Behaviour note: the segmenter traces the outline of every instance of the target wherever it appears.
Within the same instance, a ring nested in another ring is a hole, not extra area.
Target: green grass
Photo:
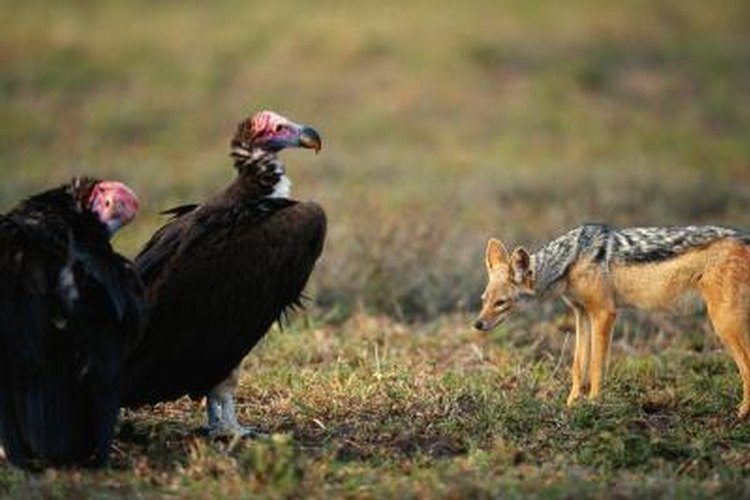
[[[329,216],[329,238],[309,291],[315,298],[308,320],[272,337],[247,360],[241,395],[241,418],[275,436],[271,440],[230,444],[207,441],[194,433],[203,415],[187,400],[127,415],[110,468],[100,471],[59,471],[31,477],[0,466],[0,492],[17,497],[117,496],[157,495],[423,497],[493,496],[596,497],[611,496],[730,497],[748,493],[748,427],[733,420],[740,385],[734,368],[700,318],[626,313],[618,325],[604,403],[565,410],[572,324],[559,305],[542,307],[486,337],[466,329],[483,285],[482,252],[489,235],[533,245],[587,220],[639,225],[713,222],[750,227],[750,8],[745,1],[534,2],[524,1],[300,2],[62,2],[0,1],[0,211],[10,208],[20,198],[82,171],[124,180],[138,191],[143,206],[139,218],[116,237],[116,247],[131,257],[160,223],[159,209],[207,197],[232,178],[227,142],[238,121],[259,108],[271,108],[317,127],[325,142],[320,156],[298,151],[284,153],[297,197],[322,202]]]
[[[720,351],[693,352],[681,337],[670,339],[671,349],[660,354],[629,352],[636,346],[615,342],[603,402],[565,409],[571,344],[547,322],[531,332],[514,323],[515,338],[482,335],[467,328],[468,316],[449,316],[416,327],[369,315],[357,315],[337,326],[297,322],[284,332],[274,331],[246,361],[239,396],[241,419],[271,437],[237,442],[210,441],[196,433],[204,414],[197,403],[185,400],[125,414],[110,467],[99,471],[53,471],[32,478],[6,467],[0,468],[0,492],[14,496],[128,496],[133,494],[194,496],[265,496],[446,497],[487,496],[596,497],[617,494],[627,497],[734,497],[748,494],[747,464],[750,429],[733,418],[739,398],[739,379],[731,361]]]

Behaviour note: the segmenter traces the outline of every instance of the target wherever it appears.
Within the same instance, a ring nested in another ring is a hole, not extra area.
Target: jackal
[[[477,329],[487,331],[495,327],[518,305],[530,299],[560,296],[575,314],[576,338],[572,370],[572,385],[567,401],[569,407],[581,397],[587,370],[590,385],[588,399],[596,399],[600,394],[611,330],[619,307],[629,306],[647,309],[672,309],[686,294],[697,293],[704,301],[714,329],[736,363],[743,381],[743,398],[738,410],[738,418],[746,418],[750,412],[750,233],[719,226],[653,227],[619,229],[599,224],[586,224],[570,231],[548,243],[531,255],[521,246],[509,253],[500,240],[490,239],[486,250],[487,286],[482,297],[482,309],[474,324]]]

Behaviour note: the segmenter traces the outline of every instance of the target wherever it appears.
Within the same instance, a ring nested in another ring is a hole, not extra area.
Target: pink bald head
[[[138,199],[134,191],[124,184],[117,181],[100,181],[94,185],[89,196],[88,203],[89,210],[96,215],[105,226],[111,236],[119,229],[133,220],[139,207]]]
[[[307,148],[313,149],[317,152],[321,149],[322,143],[319,134],[311,127],[293,122],[274,111],[261,111],[242,121],[239,125],[232,142],[233,151],[243,156],[247,156],[240,151],[256,147],[269,151],[277,152],[289,147]]]

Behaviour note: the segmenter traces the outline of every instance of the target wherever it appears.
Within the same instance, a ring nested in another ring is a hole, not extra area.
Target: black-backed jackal
[[[686,294],[697,292],[705,303],[714,329],[736,363],[743,381],[743,398],[738,410],[738,418],[746,418],[750,411],[750,233],[720,226],[696,226],[617,229],[597,224],[588,224],[579,227],[548,243],[531,255],[521,246],[509,253],[500,241],[490,238],[486,249],[487,286],[482,298],[482,308],[474,327],[486,331],[496,327],[520,302],[537,297],[561,296],[573,311],[576,322],[576,339],[572,371],[572,386],[566,403],[570,406],[579,399],[589,374],[589,399],[596,399],[600,394],[612,328],[618,307],[629,306],[647,309],[670,309]]]

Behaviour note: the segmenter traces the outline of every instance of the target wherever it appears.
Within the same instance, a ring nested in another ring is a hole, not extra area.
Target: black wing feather
[[[137,276],[124,259],[112,251],[102,230],[87,234],[87,223],[79,227],[67,205],[51,203],[48,195],[43,201],[27,202],[0,220],[0,437],[10,460],[19,466],[33,468],[50,465],[98,463],[107,456],[119,405],[121,369],[126,348],[137,340],[142,317],[141,292]],[[61,274],[70,273],[72,286],[64,286]]]

